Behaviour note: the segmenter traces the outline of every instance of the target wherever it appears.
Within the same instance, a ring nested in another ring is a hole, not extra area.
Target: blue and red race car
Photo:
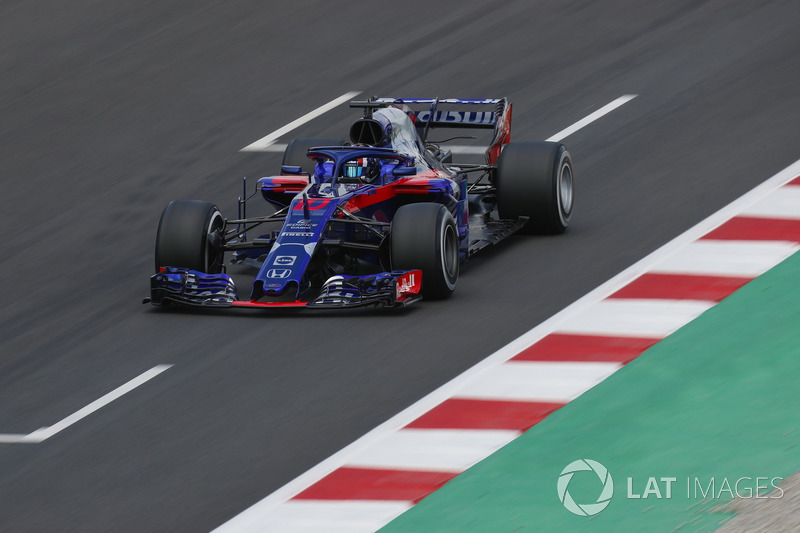
[[[296,139],[286,147],[280,175],[259,179],[255,191],[275,209],[270,216],[246,217],[247,196],[240,197],[238,218],[226,220],[214,204],[195,200],[175,200],[165,207],[158,228],[150,301],[155,305],[174,303],[208,307],[291,307],[334,308],[373,305],[392,307],[407,305],[421,298],[442,299],[453,294],[459,275],[459,265],[478,251],[515,233],[561,233],[568,227],[573,205],[573,168],[570,156],[563,144],[550,142],[510,142],[511,104],[505,99],[416,99],[374,98],[349,104],[364,113],[350,128],[350,143],[335,139]],[[428,141],[428,132],[440,128],[490,128],[494,133],[485,152],[485,163],[454,163],[444,141]],[[241,300],[232,278],[225,272],[225,252],[231,253],[233,263],[252,263],[259,268],[248,297]],[[277,224],[281,228],[249,238],[256,228]]]

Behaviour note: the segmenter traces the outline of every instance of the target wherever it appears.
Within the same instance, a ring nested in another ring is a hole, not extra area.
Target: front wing
[[[422,272],[418,270],[386,272],[367,276],[334,276],[327,280],[318,296],[310,301],[279,302],[239,300],[234,282],[228,274],[209,274],[184,268],[167,267],[151,277],[151,296],[143,302],[158,306],[168,304],[172,302],[191,306],[221,308],[274,308],[297,307],[320,308],[342,308],[381,305],[385,307],[403,307],[421,299]]]

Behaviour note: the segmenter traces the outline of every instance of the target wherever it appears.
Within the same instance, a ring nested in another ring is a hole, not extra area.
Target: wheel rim
[[[212,217],[208,225],[208,229],[206,237],[205,259],[206,273],[215,273],[220,272],[223,265],[223,261],[224,253],[221,249],[221,231],[224,225],[224,221],[221,214],[217,210]]]
[[[442,266],[446,281],[449,287],[453,288],[455,284],[455,280],[458,270],[458,249],[457,240],[454,227],[448,223],[442,235]]]
[[[573,178],[571,168],[568,164],[563,164],[559,179],[559,188],[560,206],[563,213],[568,214],[571,212],[573,200]]]

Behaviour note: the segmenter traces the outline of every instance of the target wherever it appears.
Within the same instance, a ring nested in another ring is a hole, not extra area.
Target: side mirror
[[[393,176],[407,176],[416,174],[417,172],[415,167],[400,166],[393,168],[392,173]]]
[[[281,167],[281,173],[287,175],[294,175],[307,174],[303,171],[301,166],[293,166],[285,165]]]

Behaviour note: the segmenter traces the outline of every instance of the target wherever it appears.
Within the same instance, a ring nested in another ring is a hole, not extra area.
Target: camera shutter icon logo
[[[590,459],[580,459],[569,464],[563,469],[558,479],[557,488],[559,499],[566,509],[579,516],[592,516],[598,514],[608,506],[613,495],[613,481],[609,472],[602,464]],[[595,503],[578,503],[574,501],[568,490],[569,484],[575,474],[583,471],[595,473],[602,484],[602,490]]]

